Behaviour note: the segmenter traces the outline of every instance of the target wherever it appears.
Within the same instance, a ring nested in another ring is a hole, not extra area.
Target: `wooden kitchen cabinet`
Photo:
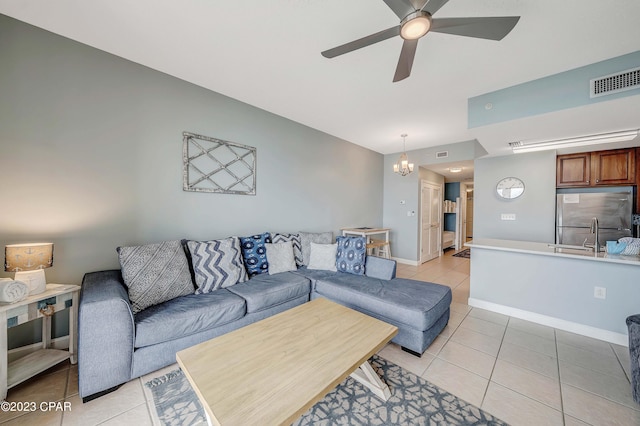
[[[557,156],[557,187],[578,187],[632,185],[636,184],[636,148],[611,150],[563,155]]]
[[[557,156],[557,187],[579,187],[590,186],[591,166],[591,153],[580,153],[576,154],[561,155]]]
[[[636,172],[635,159],[635,149],[621,149],[619,150],[612,150],[595,152],[591,153],[592,172],[594,185],[603,185],[607,186],[616,185],[631,185],[635,184],[635,176]]]

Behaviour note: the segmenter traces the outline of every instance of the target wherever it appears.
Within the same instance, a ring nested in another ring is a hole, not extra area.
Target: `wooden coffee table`
[[[325,299],[317,299],[310,302],[184,350],[177,353],[177,360],[203,405],[210,423],[221,425],[269,425],[290,424],[344,380],[349,375],[362,383],[378,396],[386,401],[390,395],[389,390],[366,361],[397,334],[398,328]]]

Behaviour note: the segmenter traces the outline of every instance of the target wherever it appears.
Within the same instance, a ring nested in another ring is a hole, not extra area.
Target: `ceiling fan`
[[[404,40],[393,82],[400,81],[410,76],[418,40],[431,31],[463,36],[495,40],[501,40],[514,28],[520,18],[515,16],[505,17],[485,17],[445,18],[435,19],[431,17],[449,0],[383,0],[387,5],[401,20],[399,25],[322,52],[323,57],[331,58],[383,41],[392,37],[400,35]]]

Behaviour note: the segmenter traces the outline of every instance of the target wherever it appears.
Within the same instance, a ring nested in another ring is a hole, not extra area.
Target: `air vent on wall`
[[[443,151],[439,152],[436,152],[436,158],[447,158],[448,156],[448,151]]]
[[[590,80],[590,97],[592,98],[640,88],[640,67],[596,78]]]

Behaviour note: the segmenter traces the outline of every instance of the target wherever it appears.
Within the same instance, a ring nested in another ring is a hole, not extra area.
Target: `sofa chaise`
[[[257,274],[246,281],[224,288],[201,294],[185,294],[135,312],[135,305],[130,298],[131,289],[125,284],[124,269],[86,273],[83,280],[79,303],[78,340],[79,392],[84,402],[88,401],[116,389],[126,382],[174,363],[176,352],[294,307],[319,297],[324,297],[397,326],[399,331],[392,341],[414,355],[420,356],[448,322],[451,291],[448,286],[396,278],[396,261],[370,256],[366,256],[364,274],[360,275],[331,270],[311,269],[311,265],[302,265],[294,270],[270,274]]]

